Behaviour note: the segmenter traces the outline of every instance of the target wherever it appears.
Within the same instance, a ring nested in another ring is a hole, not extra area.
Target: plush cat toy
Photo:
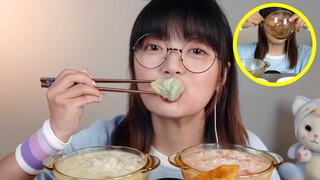
[[[287,162],[282,165],[277,169],[282,179],[289,180],[301,180],[305,179],[320,180],[320,99],[311,100],[305,97],[297,96],[293,104],[292,109],[293,115],[295,119],[294,126],[295,130],[295,134],[299,142],[291,146],[288,151],[288,157],[291,159],[297,159],[297,162],[295,164]]]

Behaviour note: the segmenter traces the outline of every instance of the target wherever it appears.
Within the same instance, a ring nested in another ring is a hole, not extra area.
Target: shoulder
[[[295,68],[299,74],[304,68],[305,68],[310,59],[312,51],[312,47],[305,45],[298,44],[297,46],[298,56],[298,60],[296,68]]]
[[[251,43],[239,44],[237,47],[238,54],[240,59],[251,58],[255,57],[254,56],[254,54],[257,44],[258,43],[255,42]]]
[[[299,59],[298,57],[299,60],[305,60],[303,59],[309,60],[312,52],[312,47],[306,45],[298,44],[297,47],[298,55]]]
[[[311,52],[312,51],[312,47],[310,46],[304,45],[302,44],[298,44],[297,46],[298,52]]]
[[[236,47],[238,48],[238,52],[241,51],[245,51],[243,50],[250,51],[248,50],[252,51],[256,51],[255,50],[257,46],[257,43],[256,42],[253,42],[251,43],[240,44]]]
[[[70,144],[63,152],[66,152],[74,150],[91,146],[101,146],[110,145],[111,142],[110,142],[112,134],[116,128],[120,123],[124,117],[124,115],[119,115],[114,118],[110,120],[98,120],[92,124],[89,128],[83,130],[76,134],[72,136],[72,140]]]
[[[249,146],[256,149],[263,150],[267,151],[268,150],[267,148],[260,138],[254,133],[248,130],[247,129],[248,139],[248,146]]]
[[[91,125],[88,129],[88,131],[97,132],[113,131],[120,123],[124,117],[124,115],[119,115],[110,120],[102,120],[104,119],[98,120]]]

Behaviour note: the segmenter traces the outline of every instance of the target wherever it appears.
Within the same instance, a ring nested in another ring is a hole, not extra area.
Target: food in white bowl
[[[140,157],[132,153],[117,151],[102,151],[98,152],[93,152],[81,154],[76,155],[68,158],[61,161],[56,165],[58,170],[62,173],[66,175],[74,177],[89,178],[95,178],[97,179],[109,177],[116,177],[132,173],[138,169],[141,169],[147,162],[147,160]]]
[[[65,153],[52,155],[43,161],[43,165],[47,170],[52,171],[57,180],[82,180],[86,179],[105,180],[145,180],[149,172],[157,168],[161,161],[155,156],[146,154],[136,149],[122,146],[97,146],[95,147],[89,147]]]

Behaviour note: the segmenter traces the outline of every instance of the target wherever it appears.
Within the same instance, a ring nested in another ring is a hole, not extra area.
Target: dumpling
[[[176,78],[170,78],[168,79],[163,79],[157,80],[152,82],[151,85],[155,92],[164,98],[168,99],[170,101],[174,101],[178,99],[180,95],[184,90],[184,86],[181,80],[180,80]]]

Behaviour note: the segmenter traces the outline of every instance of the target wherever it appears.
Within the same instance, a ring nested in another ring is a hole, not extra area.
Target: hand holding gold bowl
[[[278,10],[271,13],[266,17],[264,21],[261,22],[261,27],[268,33],[278,39],[284,39],[288,38],[295,29],[295,26],[293,22],[289,21],[289,18],[294,15],[290,11],[284,10]]]

